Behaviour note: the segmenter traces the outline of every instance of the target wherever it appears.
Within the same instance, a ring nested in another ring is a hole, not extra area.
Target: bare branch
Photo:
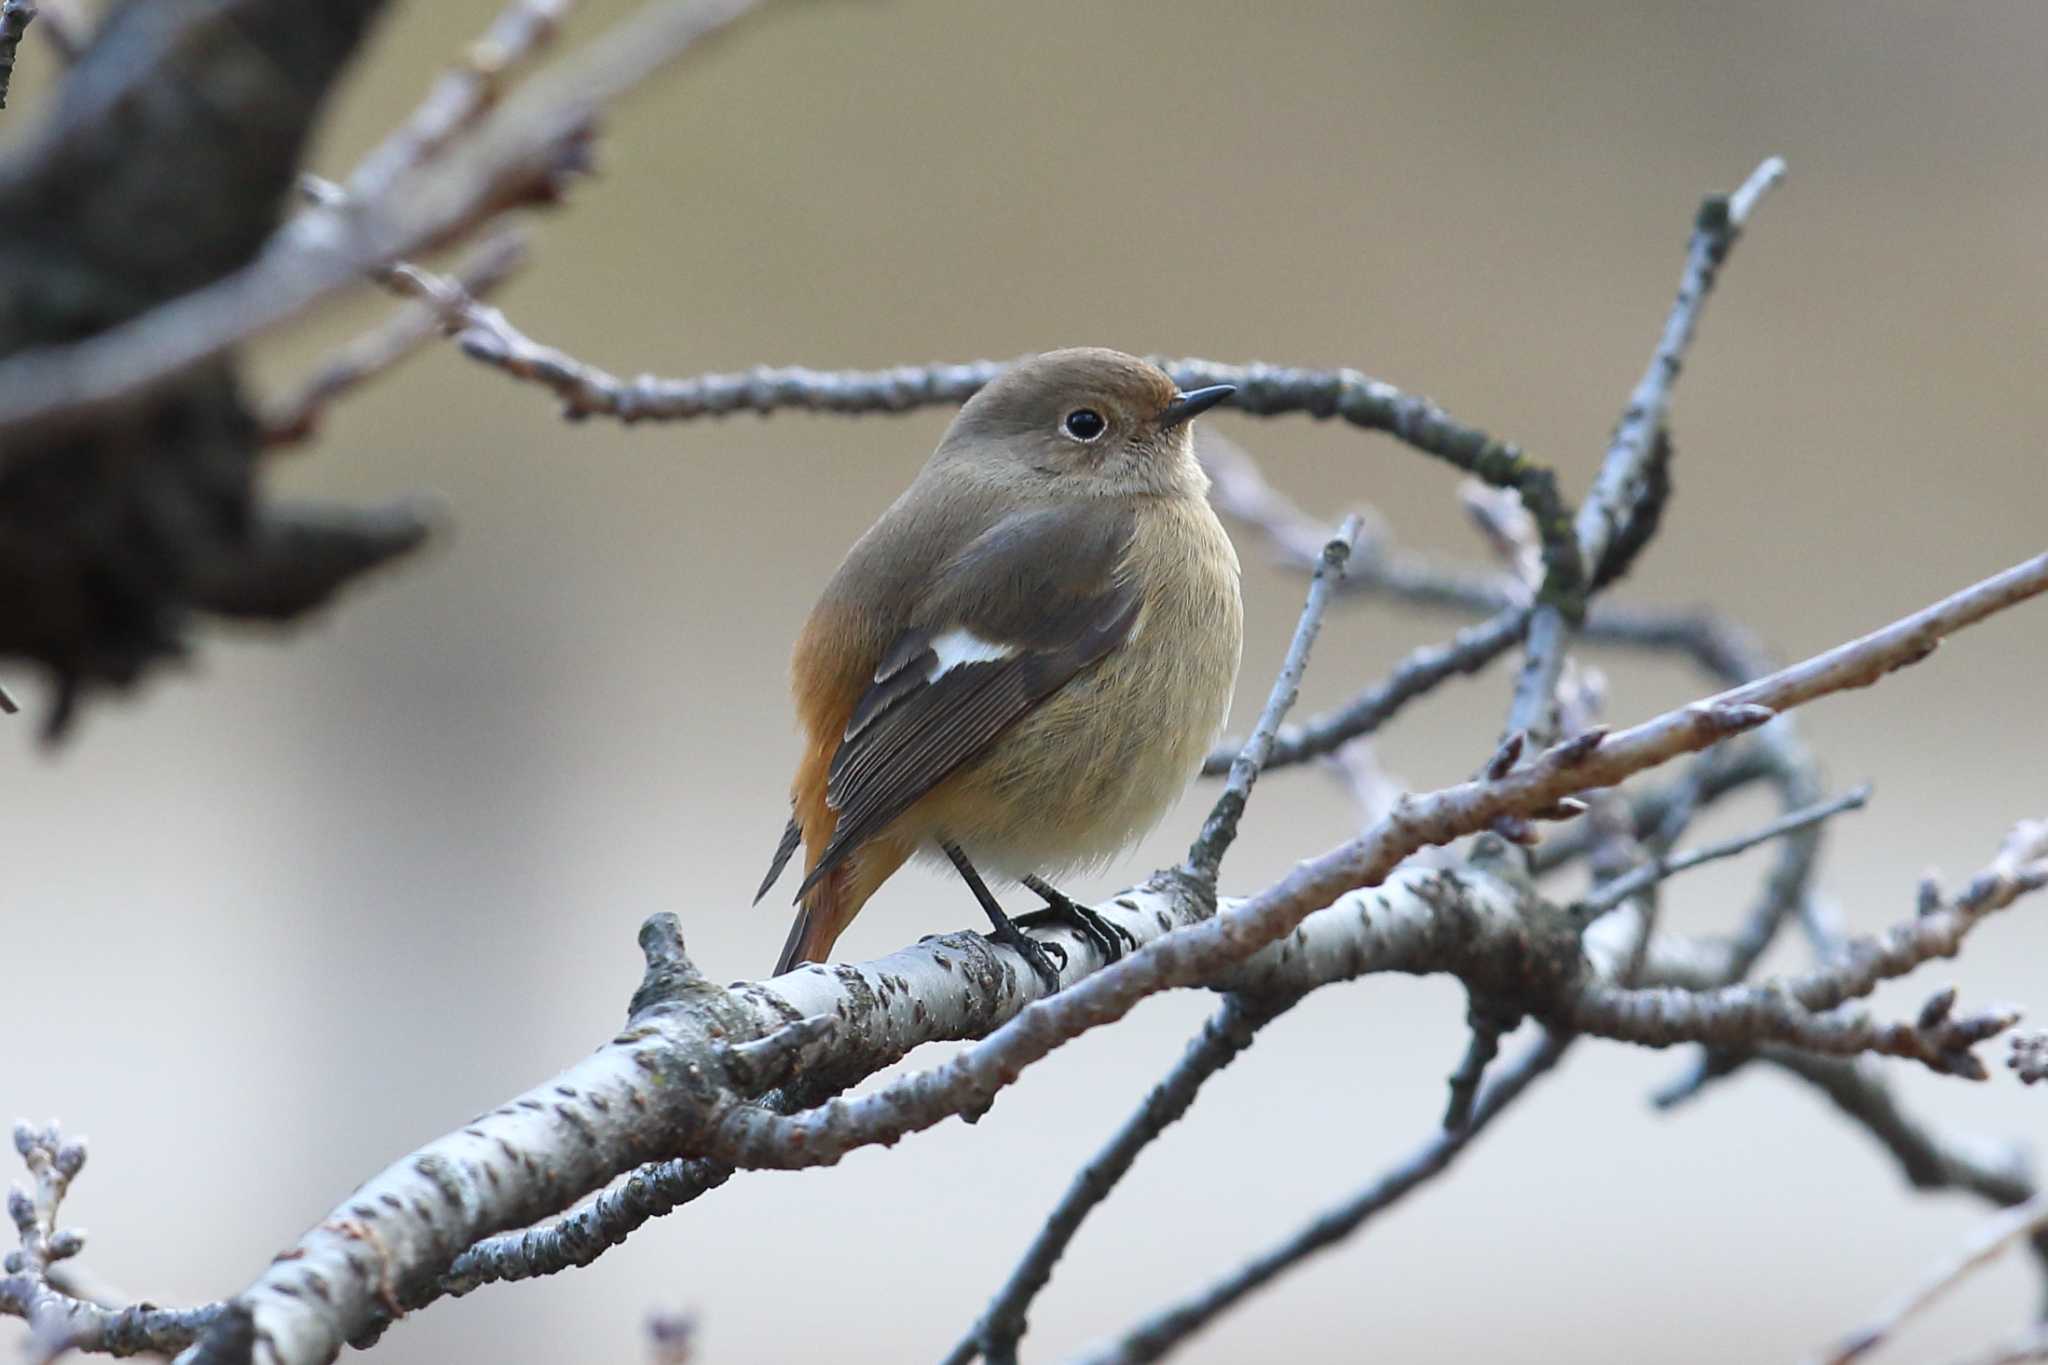
[[[8,1207],[20,1240],[20,1249],[6,1255],[0,1286],[0,1313],[23,1317],[30,1325],[29,1359],[43,1363],[73,1349],[123,1355],[151,1351],[166,1354],[185,1348],[221,1315],[224,1306],[216,1304],[181,1312],[143,1304],[121,1309],[107,1309],[69,1291],[61,1282],[66,1264],[84,1248],[83,1231],[59,1228],[57,1217],[71,1184],[86,1163],[86,1145],[82,1139],[65,1140],[55,1122],[41,1128],[17,1122],[13,1145],[34,1179],[33,1190],[10,1188]]]
[[[402,176],[433,159],[457,135],[475,126],[500,97],[502,83],[524,62],[547,49],[576,0],[512,0],[458,63],[443,74],[414,113],[360,162],[350,177],[347,193],[358,202],[373,202],[385,194]]]
[[[1744,834],[1666,859],[1655,859],[1601,885],[1580,902],[1576,911],[1588,921],[1676,874],[1715,860],[1733,857],[1779,837],[1809,828],[1846,811],[1861,809],[1870,797],[1870,787],[1865,784],[1833,799],[1794,811]]]
[[[384,321],[336,349],[287,397],[271,406],[263,418],[265,444],[272,446],[296,444],[312,438],[329,404],[401,363],[442,333],[446,323],[443,310],[430,301],[414,300],[395,309]],[[489,237],[458,265],[446,283],[463,297],[473,299],[490,294],[527,263],[526,234],[508,228]]]
[[[1294,1235],[1197,1294],[1145,1320],[1105,1350],[1085,1358],[1088,1365],[1135,1365],[1161,1359],[1188,1337],[1247,1296],[1312,1255],[1346,1239],[1365,1222],[1441,1172],[1521,1093],[1556,1064],[1571,1041],[1567,1037],[1548,1033],[1488,1083],[1465,1126],[1440,1130],[1409,1156],[1345,1202],[1325,1212]]]
[[[1624,529],[1646,502],[1655,479],[1672,389],[1691,343],[1700,312],[1756,203],[1786,172],[1782,159],[1768,158],[1731,197],[1710,196],[1699,209],[1677,297],[1644,374],[1632,392],[1614,432],[1595,483],[1576,516],[1574,531],[1587,578],[1596,583],[1609,579],[1609,552],[1625,544]],[[1547,583],[1528,626],[1528,644],[1505,728],[1548,738],[1546,716],[1562,665],[1572,616],[1582,607],[1582,599],[1560,592],[1558,585]]]
[[[1816,1358],[1825,1365],[1847,1365],[1882,1344],[1905,1321],[1929,1306],[1971,1273],[1994,1260],[2015,1243],[2048,1229],[2048,1196],[2040,1196],[1986,1220],[1958,1254],[1941,1262],[1923,1281],[1865,1325]]]
[[[1191,876],[1214,888],[1222,861],[1234,839],[1251,790],[1273,747],[1277,728],[1296,701],[1309,658],[1332,593],[1360,531],[1360,519],[1349,517],[1324,547],[1290,646],[1250,739],[1234,760],[1226,785],[1189,852],[1184,866]]]
[[[1258,1030],[1293,1006],[1300,997],[1288,996],[1261,999],[1231,994],[1190,1043],[1184,1056],[1107,1142],[1080,1171],[1009,1278],[974,1327],[946,1358],[946,1365],[966,1365],[980,1354],[993,1362],[1014,1361],[1016,1344],[1026,1330],[1025,1315],[1033,1299],[1049,1282],[1056,1265],[1084,1221],[1131,1168],[1144,1148],[1187,1112],[1203,1084],[1250,1046]]]

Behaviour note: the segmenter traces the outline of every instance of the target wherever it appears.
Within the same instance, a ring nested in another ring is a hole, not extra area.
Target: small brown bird
[[[1048,903],[1043,916],[1073,924],[1113,959],[1129,936],[1052,888],[1042,876],[1105,860],[1155,824],[1192,778],[1225,720],[1239,663],[1242,627],[1238,557],[1205,497],[1210,482],[1193,457],[1189,420],[1234,392],[1225,384],[1184,393],[1156,366],[1110,349],[1069,349],[1017,364],[966,402],[919,476],[852,548],[811,614],[794,650],[792,688],[806,742],[792,786],[793,814],[756,900],[772,886],[800,841],[807,852],[797,915],[775,971],[823,958],[875,890],[915,853],[942,854],[966,881],[1002,941],[1056,987],[1055,946],[1027,938],[1003,912],[976,869],[1021,881]]]

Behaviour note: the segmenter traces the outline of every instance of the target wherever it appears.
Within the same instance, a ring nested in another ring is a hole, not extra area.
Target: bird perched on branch
[[[1226,717],[1239,662],[1242,627],[1238,557],[1205,498],[1209,482],[1193,456],[1189,420],[1231,395],[1228,384],[1183,393],[1157,366],[1109,349],[1069,349],[1022,361],[970,398],[912,484],[853,546],[808,619],[794,650],[792,689],[806,741],[792,787],[793,814],[756,900],[768,892],[800,842],[806,852],[796,918],[775,971],[822,959],[876,889],[916,853],[942,856],[960,873],[1004,942],[1056,988],[1065,953],[1024,935],[988,890],[981,870],[1021,881],[1047,903],[1029,922],[1070,922],[1112,959],[1130,936],[1051,887],[1043,877],[1106,859],[1155,824],[1194,776]]]

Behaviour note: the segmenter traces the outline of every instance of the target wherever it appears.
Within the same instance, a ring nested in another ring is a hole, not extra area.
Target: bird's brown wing
[[[856,704],[829,769],[827,799],[837,818],[827,845],[798,890],[798,900],[859,846],[1061,687],[1125,641],[1143,604],[1141,590],[1118,574],[1133,531],[1130,511],[1104,500],[1015,513],[988,530],[938,573],[914,619],[885,652],[869,688]]]

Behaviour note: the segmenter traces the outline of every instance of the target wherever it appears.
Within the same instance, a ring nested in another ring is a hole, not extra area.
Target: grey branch
[[[58,1125],[16,1124],[13,1145],[32,1176],[33,1188],[10,1187],[8,1208],[21,1245],[6,1255],[0,1285],[0,1313],[22,1317],[30,1326],[28,1357],[33,1362],[49,1361],[73,1349],[129,1356],[146,1351],[167,1354],[185,1348],[221,1314],[220,1304],[176,1312],[145,1304],[119,1309],[105,1308],[69,1290],[63,1272],[85,1245],[83,1232],[58,1226],[58,1214],[73,1181],[84,1168],[87,1150],[83,1139],[65,1140]]]
[[[1822,1365],[1848,1365],[1883,1343],[1906,1320],[1925,1309],[1970,1274],[1995,1259],[2019,1241],[2048,1230],[2048,1196],[2038,1196],[2028,1202],[2002,1212],[1987,1220],[1957,1254],[1943,1260],[1926,1278],[1864,1326],[1851,1333],[1815,1359]]]
[[[1871,792],[1866,784],[1833,799],[1788,813],[1752,831],[1668,858],[1653,860],[1607,882],[1585,897],[1576,907],[1581,917],[1590,920],[1674,875],[1709,862],[1736,856],[1771,840],[1809,828],[1842,813],[1862,808]]]
[[[1011,1275],[972,1330],[946,1358],[946,1365],[965,1365],[980,1355],[994,1364],[1015,1359],[1016,1344],[1024,1333],[1029,1305],[1050,1280],[1055,1267],[1087,1216],[1104,1200],[1133,1165],[1144,1148],[1187,1113],[1203,1084],[1250,1046],[1258,1030],[1293,1006],[1299,996],[1257,998],[1230,994],[1189,1045],[1184,1056],[1152,1090],[1105,1145],[1084,1165]]]
[[[1234,759],[1224,788],[1187,856],[1185,867],[1193,877],[1214,888],[1222,860],[1234,839],[1250,793],[1273,748],[1276,732],[1295,701],[1329,601],[1361,529],[1360,519],[1352,515],[1324,547],[1291,643],[1251,738]]]
[[[1707,198],[1697,216],[1679,291],[1649,363],[1623,410],[1594,484],[1575,518],[1574,535],[1587,580],[1598,585],[1619,572],[1609,564],[1610,551],[1630,554],[1628,529],[1651,500],[1668,454],[1661,436],[1667,422],[1671,392],[1693,338],[1699,314],[1724,262],[1758,200],[1784,176],[1785,164],[1775,156],[1763,162],[1734,195]],[[1548,580],[1528,624],[1524,666],[1517,681],[1505,728],[1549,739],[1547,717],[1564,659],[1566,640],[1583,601]]]
[[[1253,1292],[1311,1256],[1347,1238],[1365,1222],[1441,1172],[1527,1088],[1556,1064],[1571,1041],[1567,1036],[1548,1033],[1488,1083],[1465,1126],[1441,1130],[1423,1143],[1416,1151],[1347,1200],[1320,1215],[1300,1231],[1197,1294],[1146,1319],[1106,1349],[1085,1358],[1088,1365],[1132,1365],[1159,1360],[1195,1332]]]
[[[443,310],[430,300],[415,299],[399,306],[381,323],[336,349],[286,397],[270,406],[263,416],[263,441],[270,446],[297,444],[312,439],[329,404],[388,371],[442,334],[447,322]],[[466,298],[485,298],[524,266],[527,258],[526,234],[509,228],[490,235],[454,269],[448,286]]]
[[[412,114],[357,165],[349,180],[347,193],[358,202],[375,202],[389,192],[400,177],[432,160],[459,134],[475,126],[501,97],[502,86],[521,64],[547,49],[576,0],[512,0],[458,62],[442,75]]]

